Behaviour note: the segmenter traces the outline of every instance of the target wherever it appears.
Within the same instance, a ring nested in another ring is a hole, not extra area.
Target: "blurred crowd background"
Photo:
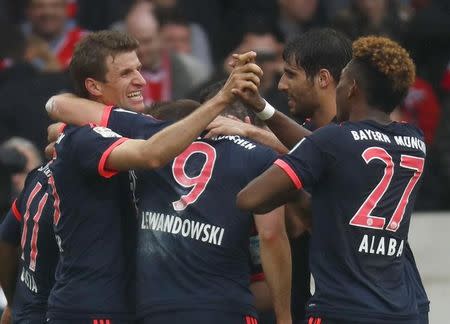
[[[46,144],[46,128],[51,122],[45,114],[44,104],[51,95],[64,91],[72,91],[67,69],[74,47],[79,39],[91,31],[106,29],[118,29],[128,32],[140,42],[138,54],[143,65],[142,74],[147,82],[144,92],[145,104],[182,98],[198,99],[201,91],[209,84],[225,77],[231,71],[227,63],[232,52],[257,51],[257,63],[265,70],[260,90],[265,98],[281,111],[289,114],[285,96],[276,89],[283,67],[282,54],[284,42],[294,35],[315,27],[329,27],[342,31],[352,39],[371,34],[387,36],[399,42],[409,50],[417,66],[417,77],[404,102],[395,112],[395,119],[415,123],[424,131],[428,152],[428,160],[423,187],[416,205],[416,210],[450,210],[450,170],[450,1],[444,0],[122,0],[0,0],[0,171],[2,210],[9,208],[11,198],[21,190],[27,172],[42,163],[44,148]],[[12,187],[6,185],[13,174]]]

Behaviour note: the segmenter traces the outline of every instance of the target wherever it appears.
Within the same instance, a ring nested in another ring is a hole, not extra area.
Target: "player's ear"
[[[328,70],[326,69],[320,69],[317,75],[317,81],[320,88],[325,88],[329,86],[333,81],[334,80],[332,76]]]
[[[85,87],[90,94],[95,97],[98,97],[102,95],[102,85],[96,80],[92,78],[86,78],[84,83],[85,85]]]
[[[357,94],[358,90],[358,84],[357,86],[356,80],[353,80],[349,88],[347,96],[348,98],[349,99],[353,97]]]

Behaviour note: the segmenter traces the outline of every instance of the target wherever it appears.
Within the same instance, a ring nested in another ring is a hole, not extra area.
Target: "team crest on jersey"
[[[94,127],[93,130],[94,131],[99,134],[103,137],[107,138],[122,137],[122,136],[116,133],[110,129],[109,128],[101,127]]]

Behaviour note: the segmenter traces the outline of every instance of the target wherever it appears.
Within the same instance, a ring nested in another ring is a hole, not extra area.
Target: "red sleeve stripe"
[[[104,127],[108,127],[108,124],[111,112],[113,108],[113,106],[105,106],[103,112],[100,124],[100,126]]]
[[[300,189],[303,187],[302,183],[300,179],[295,172],[291,167],[291,166],[284,161],[280,159],[279,159],[275,161],[274,164],[280,167],[289,177],[292,181],[296,189]]]
[[[64,123],[62,123],[59,128],[58,130],[58,134],[64,133],[63,132],[66,127],[68,125]]]
[[[259,272],[261,273],[256,273],[251,275],[250,281],[253,283],[254,282],[264,281],[265,280],[265,276],[263,272]]]
[[[22,216],[19,211],[16,204],[17,202],[17,198],[13,203],[11,207],[12,212],[17,220],[17,221],[21,222],[22,218]]]
[[[122,137],[112,144],[103,154],[100,160],[98,167],[98,171],[101,177],[110,178],[118,173],[118,171],[114,170],[107,170],[105,167],[106,161],[109,156],[115,147],[119,146],[121,144],[127,140],[129,139],[127,138]]]

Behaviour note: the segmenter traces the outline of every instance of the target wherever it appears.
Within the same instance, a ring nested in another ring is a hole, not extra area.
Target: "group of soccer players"
[[[301,292],[292,286],[292,312],[297,323],[428,323],[428,301],[408,243],[408,227],[426,156],[422,132],[411,125],[393,122],[389,115],[405,96],[415,77],[414,65],[407,52],[393,41],[380,37],[364,37],[352,43],[332,29],[310,31],[288,43],[284,52],[285,70],[278,87],[288,94],[291,113],[311,118],[303,127],[276,110],[259,95],[258,88],[262,72],[254,62],[255,54],[251,52],[234,56],[233,71],[221,89],[208,100],[191,108],[167,104],[160,120],[131,111],[143,108],[141,90],[145,82],[139,72],[140,64],[136,54],[137,43],[127,35],[109,31],[90,34],[77,47],[70,67],[78,97],[71,95],[59,95],[50,99],[46,107],[52,117],[70,125],[57,128],[55,142],[48,147],[54,159],[29,174],[24,190],[13,204],[0,229],[0,282],[5,292],[15,323],[257,323],[256,302],[265,294],[250,291],[251,263],[260,258],[277,323],[291,323],[291,281],[295,283],[296,272],[291,279],[291,252],[285,226],[300,228],[290,242],[309,252],[309,259],[292,256],[293,269],[302,269],[305,283]],[[238,98],[252,108],[274,133],[237,121],[212,120],[221,113],[237,115],[234,105]],[[309,265],[316,284],[315,294],[309,299]],[[250,236],[253,226],[257,229],[259,241],[254,249]],[[275,154],[284,146],[292,151],[283,155]],[[254,140],[235,135],[235,128]]]

